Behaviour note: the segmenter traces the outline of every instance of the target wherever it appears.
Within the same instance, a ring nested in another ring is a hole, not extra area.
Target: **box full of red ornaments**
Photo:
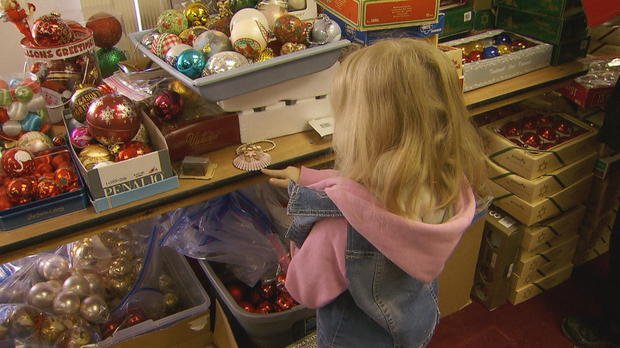
[[[493,204],[505,211],[522,223],[528,226],[532,225],[546,219],[560,215],[572,208],[584,202],[588,196],[593,176],[590,174],[559,192],[532,203],[525,201],[492,181],[488,180],[487,185],[491,193],[495,198]]]
[[[596,130],[571,116],[564,114],[540,114],[530,111],[525,111],[491,123],[479,128],[479,132],[484,144],[486,153],[492,161],[528,180],[532,180],[549,173],[587,156],[596,150]]]
[[[315,310],[309,309],[296,303],[290,296],[272,295],[278,297],[274,304],[263,300],[267,292],[283,292],[283,280],[277,279],[274,284],[269,283],[263,284],[259,283],[255,288],[250,288],[239,281],[227,279],[223,272],[215,272],[222,268],[220,264],[199,260],[199,264],[224,304],[226,311],[230,312],[248,334],[253,343],[260,347],[274,347],[285,346],[303,337],[315,328]],[[253,297],[258,297],[256,308],[253,302]],[[281,305],[285,306],[286,310],[278,309]],[[283,300],[291,303],[281,303]]]
[[[529,202],[534,202],[543,199],[560,191],[588,175],[592,173],[598,155],[595,151],[578,160],[554,171],[532,180],[525,179],[514,173],[498,165],[486,157],[486,166],[489,179],[490,179],[519,197]]]
[[[73,119],[66,122],[72,146],[72,154],[76,160],[80,172],[88,187],[94,208],[98,212],[118,206],[179,187],[178,178],[173,171],[166,142],[162,134],[149,117],[140,110],[128,98],[118,95],[104,95],[91,103],[85,118],[86,127]]]
[[[0,214],[0,230],[10,230],[86,208],[88,204],[88,199],[84,184],[71,160],[68,149],[64,147],[58,147],[33,154],[18,147],[3,152],[2,162],[3,172],[2,176],[4,184],[0,189],[2,193],[0,200],[1,207]]]
[[[480,34],[442,43],[442,44],[463,49],[463,55],[464,91],[469,91],[518,76],[550,65],[553,46],[536,40],[499,30],[494,30]]]

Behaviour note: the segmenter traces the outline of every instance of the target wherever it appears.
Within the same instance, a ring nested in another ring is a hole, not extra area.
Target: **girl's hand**
[[[280,187],[287,188],[290,180],[296,183],[299,181],[300,173],[300,168],[290,166],[282,170],[261,169],[261,172],[266,175],[272,177],[269,179],[269,183],[275,186]]]

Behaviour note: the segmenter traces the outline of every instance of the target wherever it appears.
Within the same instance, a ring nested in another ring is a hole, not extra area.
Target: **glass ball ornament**
[[[225,51],[232,51],[233,49],[232,44],[229,38],[223,33],[219,31],[213,30],[207,30],[199,35],[193,42],[193,48],[203,52],[207,58],[207,59],[217,53]]]
[[[188,5],[183,12],[187,19],[189,27],[198,26],[204,26],[208,22],[210,14],[208,7],[204,4],[199,2],[195,2]]]
[[[256,9],[252,8],[244,8],[235,13],[231,19],[229,27],[231,34],[237,25],[242,22],[253,22],[258,24],[265,28],[269,28],[269,21],[264,14],[260,11]]]
[[[164,60],[170,65],[172,66],[176,66],[177,61],[180,54],[186,50],[191,49],[192,49],[192,46],[185,44],[181,43],[176,45],[171,48],[166,52]]]
[[[317,44],[324,44],[333,42],[337,41],[341,39],[341,30],[339,25],[324,14],[321,14],[318,19],[314,21],[311,32],[311,42]]]
[[[69,263],[67,259],[61,256],[57,255],[52,255],[40,261],[41,262],[39,267],[40,271],[40,275],[44,278],[48,280],[62,280],[66,279],[69,275]]]
[[[302,43],[306,42],[305,27],[302,21],[297,17],[293,15],[288,14],[278,18],[275,22],[273,31],[275,35],[277,40],[281,43],[285,43],[289,42],[294,43]]]
[[[162,12],[158,18],[156,26],[157,31],[161,33],[169,33],[177,35],[181,33],[184,30],[188,28],[188,20],[184,14],[180,11],[174,9],[170,9]]]
[[[81,298],[88,296],[90,292],[90,285],[87,279],[83,276],[79,274],[74,274],[66,279],[63,284],[63,291],[67,292],[71,292],[77,295]]]
[[[236,23],[231,31],[230,40],[235,51],[240,53],[249,59],[255,58],[263,50],[267,47],[269,37],[269,33],[265,26],[256,20],[247,19],[249,20],[242,20]]]
[[[493,42],[495,45],[499,45],[503,44],[505,45],[509,45],[512,43],[512,39],[511,38],[507,33],[503,32],[499,34],[494,36],[493,37]]]
[[[80,306],[80,313],[83,318],[92,323],[96,324],[105,322],[109,319],[110,311],[108,305],[102,297],[98,295],[87,296],[81,303]]]
[[[497,57],[501,54],[500,53],[497,47],[494,46],[484,47],[483,53],[482,55],[484,59],[488,59],[492,58]]]
[[[88,282],[89,294],[93,295],[94,294],[103,294],[105,287],[104,289],[103,279],[98,275],[94,273],[86,273],[85,275],[84,273],[84,277]]]
[[[194,79],[200,77],[203,70],[207,62],[205,55],[200,51],[193,49],[188,49],[181,53],[178,57],[176,67],[178,71],[190,78]]]
[[[58,294],[54,300],[53,305],[53,309],[54,313],[61,315],[62,314],[71,314],[78,313],[80,306],[80,297],[76,294],[72,292],[67,291],[63,291]]]
[[[49,136],[44,133],[37,131],[31,131],[22,135],[17,142],[17,146],[25,149],[31,152],[31,153],[35,153],[46,150],[50,149],[55,146]]]
[[[257,9],[264,15],[267,20],[268,28],[273,31],[276,20],[280,17],[289,13],[286,8],[286,3],[277,1],[263,1],[257,5]]]
[[[27,298],[27,302],[32,305],[38,308],[45,309],[51,308],[54,300],[58,292],[48,284],[45,282],[41,282],[32,286],[28,292]]]
[[[234,69],[239,67],[244,66],[249,64],[249,60],[244,56],[237,52],[220,52],[211,57],[208,61],[203,72],[203,76],[206,76],[214,74],[220,73]]]
[[[505,44],[501,44],[497,46],[497,50],[498,49],[500,55],[505,55],[511,53],[510,47],[507,45]]]

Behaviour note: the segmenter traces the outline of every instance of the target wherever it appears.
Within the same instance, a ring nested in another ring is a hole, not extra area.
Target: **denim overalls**
[[[350,225],[348,225],[345,260],[348,289],[333,301],[317,311],[317,339],[319,347],[425,347],[429,342],[439,318],[436,280],[429,284],[420,281],[404,272],[381,253]],[[315,222],[323,218],[344,217],[340,211],[324,192],[317,191],[290,183],[289,188],[289,203],[287,212],[294,217],[293,223],[287,232],[287,237],[301,247]]]

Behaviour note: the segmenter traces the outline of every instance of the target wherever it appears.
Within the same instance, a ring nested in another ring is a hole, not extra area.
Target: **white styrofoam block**
[[[239,123],[241,139],[242,144],[277,137],[309,130],[311,129],[307,122],[311,120],[324,117],[332,116],[331,106],[327,97],[317,99],[313,97],[308,99],[298,100],[294,105],[287,105],[283,102],[272,105],[262,111],[256,111],[250,110],[239,113]]]
[[[299,100],[328,94],[331,86],[332,78],[339,66],[338,61],[331,67],[321,71],[284,82],[252,92],[218,102],[218,105],[225,111],[233,112],[269,106],[284,100]]]

